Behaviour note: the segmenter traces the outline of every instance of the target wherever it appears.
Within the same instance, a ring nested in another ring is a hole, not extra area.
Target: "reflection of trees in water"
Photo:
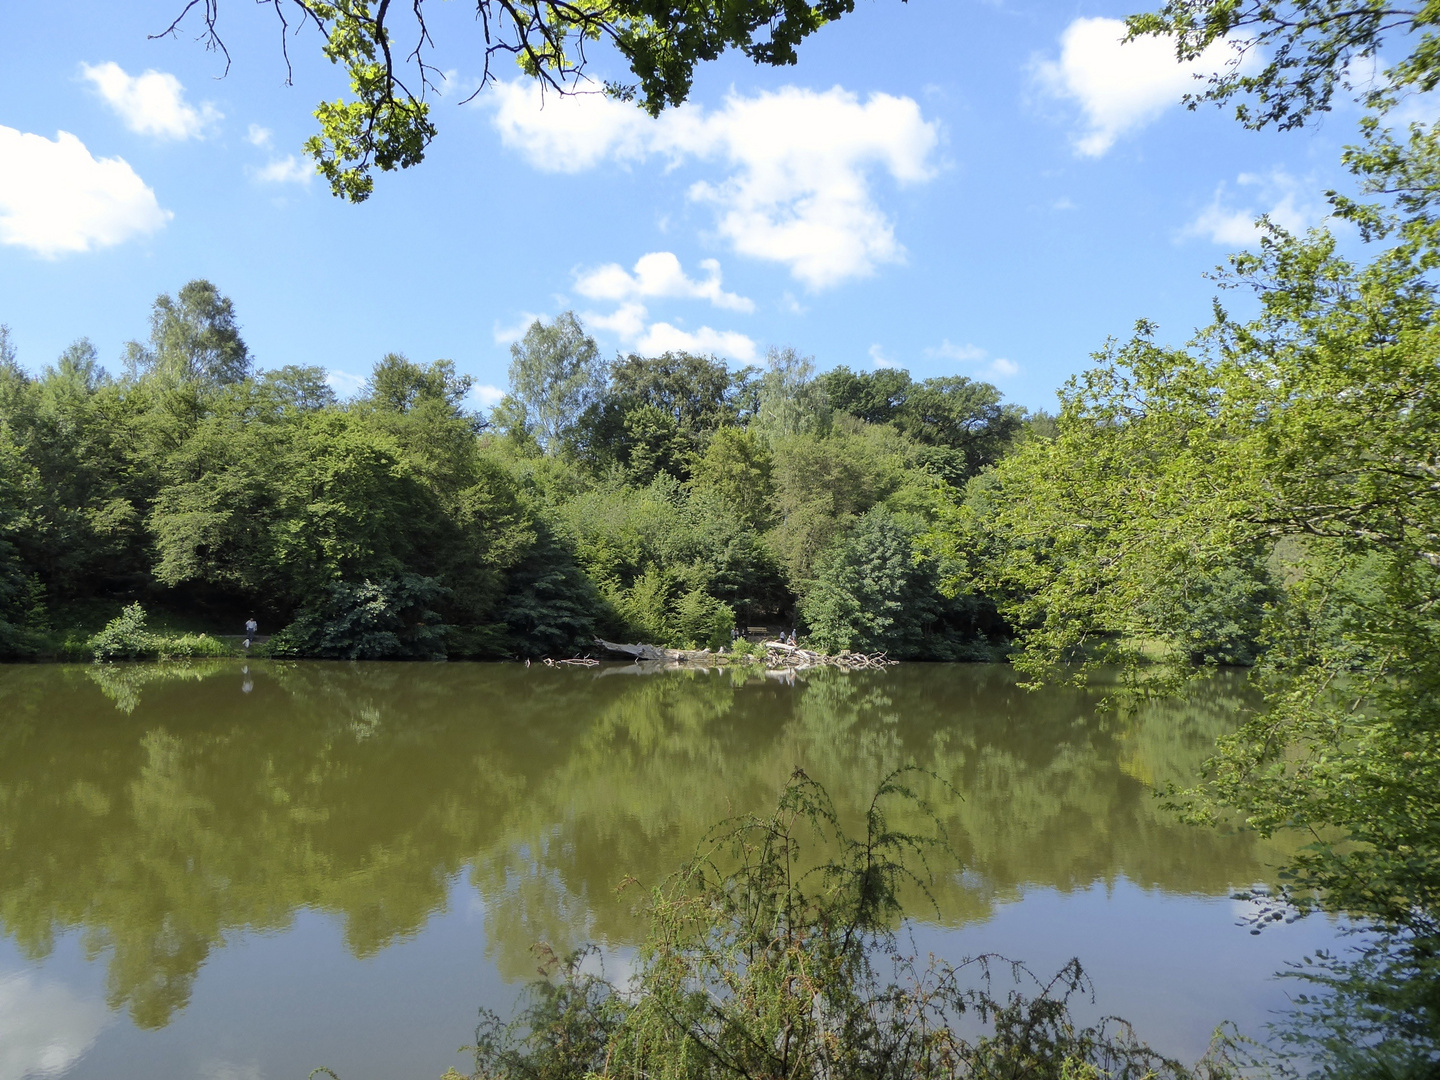
[[[952,924],[986,916],[993,901],[1031,883],[1069,889],[1124,875],[1147,886],[1210,893],[1263,876],[1263,853],[1253,838],[1179,826],[1152,799],[1150,785],[1191,776],[1240,703],[1240,681],[1221,676],[1180,704],[1096,718],[1091,697],[1072,690],[1020,691],[1003,667],[912,666],[871,674],[817,673],[805,684],[737,683],[730,674],[596,679],[591,673],[477,665],[316,664],[250,665],[254,691],[241,694],[240,665],[125,667],[120,697],[81,668],[9,668],[0,683],[0,923],[31,957],[46,954],[56,932],[78,926],[92,955],[108,949],[109,997],[144,1026],[158,1026],[187,1001],[195,973],[227,931],[284,928],[304,905],[342,916],[347,947],[362,957],[417,929],[445,902],[449,880],[468,865],[485,902],[489,950],[506,977],[528,976],[536,939],[563,947],[593,936],[621,943],[637,939],[639,889],[616,900],[611,890],[625,874],[658,884],[716,819],[768,805],[794,766],[805,766],[853,819],[881,776],[904,762],[930,769],[964,796],[930,782],[927,791],[969,873],[942,883],[936,894],[943,921]]]

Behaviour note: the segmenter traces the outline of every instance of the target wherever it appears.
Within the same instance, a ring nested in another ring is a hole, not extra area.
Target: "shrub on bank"
[[[899,891],[926,888],[925,855],[941,846],[939,839],[891,829],[885,810],[897,801],[924,810],[902,771],[886,778],[871,803],[862,837],[847,836],[824,789],[797,770],[772,816],[739,818],[716,827],[692,860],[653,896],[650,934],[629,984],[617,985],[594,971],[593,954],[583,951],[564,959],[541,952],[552,978],[533,985],[527,1005],[513,1022],[485,1012],[476,1036],[474,1080],[559,1080],[577,1077],[730,1080],[761,1077],[863,1077],[869,1080],[999,1080],[1185,1080],[1231,1076],[1222,1061],[1206,1061],[1193,1072],[1145,1047],[1120,1020],[1083,1026],[1071,1012],[1071,999],[1088,996],[1089,981],[1074,960],[1048,981],[998,958],[923,963],[899,950],[894,929],[901,917]],[[992,991],[992,975],[1030,985],[1031,993]],[[465,1080],[452,1069],[445,1080]]]
[[[147,629],[147,615],[142,605],[133,602],[89,639],[87,647],[97,663],[128,659],[179,659],[205,657],[229,657],[235,651],[223,642],[207,634],[191,634],[155,633]]]

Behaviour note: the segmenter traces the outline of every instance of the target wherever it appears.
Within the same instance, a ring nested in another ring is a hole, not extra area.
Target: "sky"
[[[145,338],[153,299],[203,276],[231,298],[257,366],[321,365],[341,393],[355,393],[374,363],[390,351],[423,363],[444,357],[475,378],[475,406],[492,406],[505,388],[510,345],[533,319],[573,309],[607,353],[707,352],[741,367],[787,345],[814,358],[817,368],[901,366],[918,378],[955,374],[988,380],[1024,407],[1055,409],[1057,388],[1142,317],[1159,324],[1161,340],[1180,345],[1210,318],[1214,267],[1253,241],[1259,213],[1295,229],[1322,222],[1325,189],[1343,184],[1339,150],[1355,139],[1357,113],[1343,107],[1300,132],[1249,132],[1214,105],[1188,111],[1179,100],[1221,56],[1181,67],[1163,40],[1120,44],[1127,5],[996,0],[858,0],[855,12],[810,37],[793,68],[758,68],[737,55],[700,67],[689,102],[656,118],[599,94],[544,98],[504,62],[477,95],[483,45],[471,5],[430,3],[435,65],[448,76],[431,114],[440,132],[420,167],[377,176],[374,194],[360,206],[335,198],[301,152],[317,104],[344,93],[343,73],[323,59],[313,30],[290,37],[291,86],[270,6],[220,0],[220,25],[232,62],[203,47],[194,18],[175,36],[151,41],[184,7],[184,0],[56,0],[0,6],[0,313],[27,369],[38,372],[74,340],[87,336],[113,371],[128,340]],[[593,75],[621,79],[623,66],[599,53]]]

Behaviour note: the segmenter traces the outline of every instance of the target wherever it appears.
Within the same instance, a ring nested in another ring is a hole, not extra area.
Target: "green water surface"
[[[609,961],[622,966],[643,934],[643,888],[614,893],[623,877],[657,884],[719,818],[769,807],[792,769],[807,769],[854,821],[882,776],[910,762],[942,778],[921,783],[939,812],[957,859],[936,881],[933,906],[915,897],[913,934],[922,947],[956,956],[996,946],[1042,967],[1077,954],[1095,970],[1104,1011],[1139,1011],[1140,1034],[1179,1054],[1202,1048],[1210,1027],[1227,1016],[1253,1028],[1284,998],[1264,977],[1288,955],[1334,933],[1324,924],[1254,938],[1238,922],[1231,889],[1265,879],[1280,853],[1252,836],[1180,825],[1152,795],[1158,786],[1189,780],[1247,700],[1243,675],[1219,673],[1181,702],[1130,713],[1096,711],[1097,694],[1068,689],[1024,692],[1006,666],[908,665],[874,673],[817,672],[793,681],[720,672],[643,674],[617,665],[594,670],[473,664],[215,664],[0,667],[0,1078],[190,1076],[211,1080],[299,1077],[324,1063],[345,1077],[438,1077],[470,1033],[477,1005],[505,1008],[536,968],[532,946],[600,942]]]

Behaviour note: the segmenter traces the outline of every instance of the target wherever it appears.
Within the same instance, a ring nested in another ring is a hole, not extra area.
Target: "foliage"
[[[903,480],[904,462],[895,444],[886,442],[884,429],[838,430],[824,438],[799,435],[775,441],[774,448],[774,508],[777,521],[769,539],[793,580],[804,588],[813,576],[816,560],[848,527],[853,520],[898,490]]]
[[[807,642],[826,651],[886,652],[918,659],[989,659],[984,633],[977,628],[977,601],[971,597],[941,598],[937,587],[937,566],[917,553],[913,542],[920,530],[917,523],[908,524],[881,506],[861,517],[853,529],[820,557],[815,582],[800,607],[808,629]]]
[[[91,639],[90,645],[97,662],[119,659],[133,659],[153,653],[155,648],[155,638],[145,630],[146,614],[141,604],[135,603],[128,606]]]
[[[774,464],[768,444],[751,430],[727,426],[716,432],[703,453],[691,464],[691,481],[695,489],[712,491],[725,506],[751,528],[763,531],[771,522],[774,489],[772,480]]]
[[[573,312],[565,312],[548,325],[537,319],[527,330],[523,338],[511,346],[512,359],[509,374],[512,398],[519,407],[516,411],[517,420],[532,430],[541,447],[547,447],[563,436],[577,421],[594,397],[602,378],[597,344],[585,332]]]
[[[745,0],[741,3],[697,0],[661,5],[649,0],[517,0],[475,0],[475,13],[484,35],[476,44],[480,59],[482,88],[495,77],[490,64],[496,56],[513,58],[523,73],[554,92],[573,92],[586,77],[589,50],[597,40],[618,51],[636,81],[632,84],[606,83],[607,92],[627,102],[637,97],[650,115],[683,102],[689,94],[695,66],[734,48],[758,64],[784,66],[796,63],[798,43],[822,26],[853,10],[855,0]],[[320,31],[322,55],[345,70],[353,98],[320,103],[315,112],[321,128],[304,147],[337,195],[359,203],[373,192],[373,167],[386,171],[418,165],[436,131],[426,96],[444,76],[427,58],[433,45],[423,0],[408,6],[409,22],[397,7],[311,0],[273,4],[283,32],[290,30],[285,14]],[[230,57],[217,30],[218,2],[202,7],[206,45]],[[187,5],[166,33],[177,32],[194,5]]]
[[[167,659],[231,656],[234,651],[216,639],[204,634],[177,634],[155,633],[147,629],[147,613],[138,602],[125,607],[122,612],[89,639],[88,646],[96,662],[157,657]]]
[[[789,437],[804,435],[823,435],[829,427],[829,403],[823,384],[814,379],[814,358],[802,357],[792,348],[779,349],[773,348],[767,352],[765,369],[754,390],[754,411],[753,430],[772,442]]]
[[[722,360],[669,351],[654,359],[632,355],[618,359],[607,370],[607,385],[586,410],[572,434],[569,449],[598,476],[619,467],[633,483],[646,484],[663,472],[677,479],[689,478],[693,459],[722,425],[736,418],[735,392],[743,383],[745,372],[733,377]]]
[[[1145,642],[1161,642],[1172,661],[1186,661],[1215,626],[1213,599],[1227,594],[1243,606],[1273,588],[1263,608],[1261,681],[1268,700],[1234,735],[1223,738],[1201,788],[1178,796],[1193,820],[1223,821],[1235,814],[1262,834],[1295,830],[1311,842],[1287,863],[1292,903],[1346,911],[1370,924],[1382,949],[1434,992],[1433,956],[1440,947],[1440,817],[1429,794],[1440,786],[1440,560],[1433,541],[1440,531],[1435,432],[1440,430],[1433,222],[1428,205],[1406,179],[1399,214],[1342,202],[1342,210],[1397,241],[1361,265],[1342,258],[1329,234],[1295,237],[1271,228],[1259,252],[1235,257],[1230,282],[1255,288],[1261,313],[1250,322],[1233,321],[1223,310],[1188,350],[1163,349],[1145,324],[1133,340],[1100,355],[1100,366],[1071,382],[1054,441],[1028,443],[989,476],[988,514],[971,505],[957,509],[947,551],[970,567],[963,580],[998,597],[1026,650],[1016,661],[1032,674],[1079,655],[1123,662],[1146,689],[1165,685],[1164,672],[1143,666]],[[1362,159],[1370,185],[1384,184],[1386,151]],[[1404,162],[1407,177],[1433,169],[1434,156]],[[1256,573],[1263,553],[1274,562],[1274,581],[1263,585]]]
[[[393,579],[353,583],[342,581],[332,584],[321,599],[300,611],[294,620],[269,642],[269,652],[276,656],[305,656],[342,659],[443,659],[448,628],[433,609],[444,590],[436,580],[412,574],[403,574]]]
[[[1431,91],[1440,81],[1440,68],[1437,64],[1437,13],[1429,7],[1402,7],[1379,0],[1353,4],[1324,0],[1288,0],[1282,4],[1261,0],[1168,0],[1157,10],[1128,18],[1130,36],[1153,35],[1174,39],[1178,60],[1192,60],[1211,47],[1233,49],[1227,65],[1211,77],[1205,91],[1186,97],[1192,107],[1202,100],[1226,102],[1238,97],[1237,118],[1252,128],[1273,124],[1282,129],[1301,126],[1318,113],[1329,112],[1336,89],[1355,90],[1369,107],[1389,108],[1402,91]],[[1381,51],[1388,41],[1410,52],[1366,81],[1366,69],[1381,63]]]
[[[148,347],[137,342],[130,342],[125,364],[133,375],[152,374],[171,383],[196,383],[219,386],[239,381],[250,373],[251,359],[247,348],[240,336],[232,302],[207,280],[197,279],[186,284],[174,299],[164,293],[154,301]]]
[[[891,827],[888,811],[898,802],[918,801],[904,769],[885,778],[864,812],[862,836],[848,836],[826,792],[801,771],[793,775],[772,815],[727,821],[715,829],[691,862],[656,892],[651,903],[651,930],[630,985],[618,987],[586,969],[584,952],[551,963],[554,979],[534,985],[527,1009],[510,1024],[486,1013],[477,1032],[475,1078],[650,1077],[861,1076],[881,1078],[1178,1078],[1193,1075],[1137,1042],[1123,1023],[1108,1021],[1082,1028],[1070,1012],[1070,999],[1089,988],[1080,966],[1073,961],[1048,983],[1034,979],[1035,995],[992,993],[992,966],[1011,966],[991,958],[924,965],[900,952],[891,928],[900,911],[898,891],[903,882],[925,882],[937,837]],[[1016,980],[1029,975],[1014,964]]]
[[[926,456],[928,465],[947,480],[958,484],[1001,458],[1018,433],[1025,417],[1022,409],[1001,405],[1001,395],[994,386],[959,376],[932,378],[916,384],[903,369],[884,369],[856,374],[842,365],[818,378],[832,408],[871,424],[890,424],[918,443],[941,452]]]
[[[718,358],[674,352],[655,357],[623,356],[606,365],[573,313],[533,325],[514,351],[511,392],[488,420],[470,411],[472,381],[446,359],[420,364],[392,351],[379,359],[360,393],[341,402],[316,366],[253,372],[232,303],[208,282],[192,282],[154,306],[151,341],[119,379],[106,374],[92,345],[79,340],[36,378],[20,367],[9,346],[0,369],[0,653],[11,656],[64,653],[100,625],[84,612],[100,596],[176,609],[191,623],[237,625],[237,610],[291,631],[276,642],[287,655],[539,657],[590,651],[596,633],[673,645],[724,644],[734,621],[794,624],[820,558],[878,504],[909,521],[932,522],[945,498],[944,461],[963,451],[929,442],[929,428],[832,413],[822,381],[794,350],[773,351],[767,372],[732,371]],[[925,631],[892,644],[900,657],[970,655],[959,606],[939,597],[933,572],[914,585]],[[966,383],[967,400],[995,402],[994,387]],[[406,582],[419,580],[434,592],[412,604]]]

